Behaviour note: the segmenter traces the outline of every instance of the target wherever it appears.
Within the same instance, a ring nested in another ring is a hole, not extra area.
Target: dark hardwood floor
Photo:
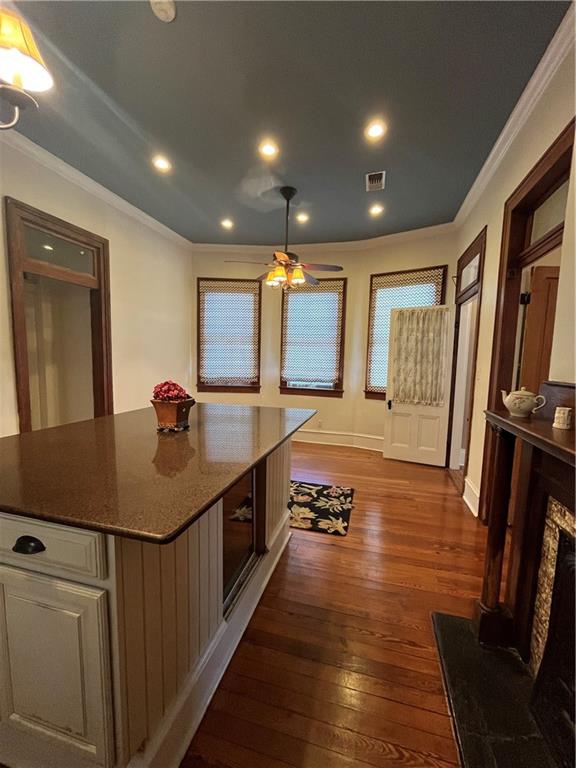
[[[350,768],[396,766],[419,768],[458,765],[458,757],[446,704],[430,617],[434,610],[469,616],[480,592],[485,530],[463,504],[446,470],[384,460],[379,454],[362,450],[294,443],[292,479],[353,486],[356,490],[349,534],[346,538],[301,531],[294,534],[268,586],[180,768]]]

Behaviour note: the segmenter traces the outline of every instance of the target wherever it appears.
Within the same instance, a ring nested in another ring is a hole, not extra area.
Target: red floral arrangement
[[[185,389],[175,382],[170,380],[159,383],[153,388],[153,400],[166,401],[176,402],[190,399],[191,396],[187,393]]]

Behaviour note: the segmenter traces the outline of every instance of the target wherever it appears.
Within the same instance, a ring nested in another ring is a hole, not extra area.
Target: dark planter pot
[[[179,401],[172,401],[150,400],[155,409],[158,422],[158,430],[180,431],[189,428],[189,412],[195,401],[193,397],[188,399]]]

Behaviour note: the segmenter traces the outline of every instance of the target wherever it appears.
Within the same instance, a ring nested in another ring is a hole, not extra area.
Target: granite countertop
[[[169,542],[207,509],[244,474],[288,438],[315,414],[315,410],[197,403],[190,412],[190,429],[179,433],[157,433],[155,413],[152,407],[0,439],[0,511],[158,543]]]

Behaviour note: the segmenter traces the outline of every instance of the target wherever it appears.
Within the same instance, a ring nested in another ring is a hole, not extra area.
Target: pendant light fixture
[[[38,104],[29,92],[44,92],[53,87],[53,79],[44,62],[35,42],[31,29],[24,19],[13,11],[0,7],[0,98],[12,106],[12,117],[6,122],[0,124],[0,130],[6,130],[15,126],[19,119],[21,110],[31,105],[38,108]]]

